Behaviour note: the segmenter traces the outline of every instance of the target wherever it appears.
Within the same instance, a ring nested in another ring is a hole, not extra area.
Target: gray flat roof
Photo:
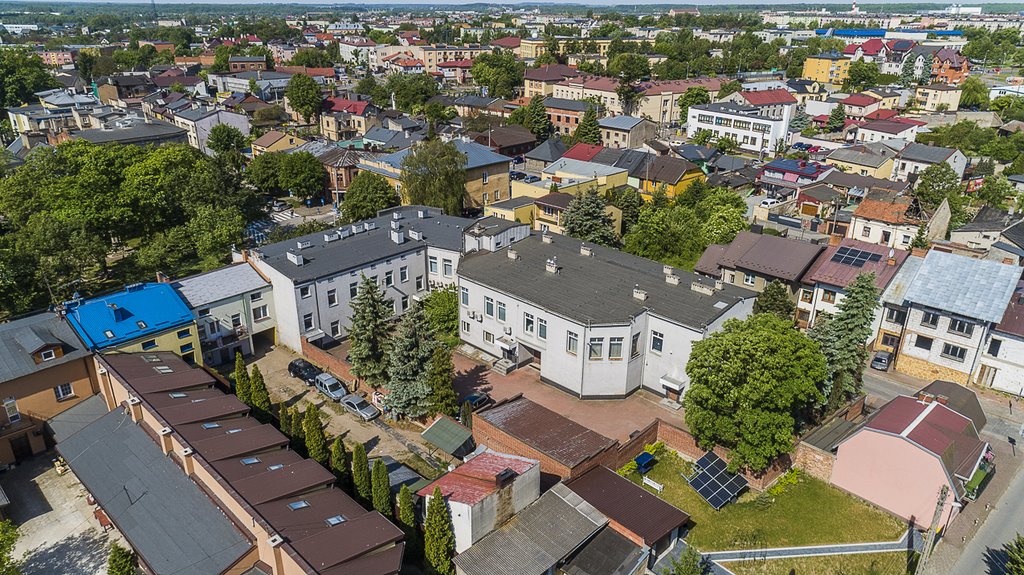
[[[106,403],[102,395],[97,394],[86,399],[50,419],[47,424],[56,441],[61,442],[84,428],[108,413]]]
[[[714,321],[739,301],[755,296],[753,292],[729,285],[709,296],[691,289],[691,283],[697,281],[713,288],[713,282],[682,270],[674,270],[680,278],[679,286],[670,284],[664,279],[663,264],[609,248],[591,245],[593,256],[580,255],[580,241],[566,236],[552,235],[552,243],[544,243],[539,233],[510,246],[519,255],[517,260],[508,258],[508,248],[495,252],[477,252],[464,257],[459,268],[460,276],[533,303],[552,312],[577,321],[607,324],[628,322],[646,308],[654,315],[700,330]],[[554,257],[559,267],[558,273],[547,272],[545,262]],[[635,285],[647,292],[647,299],[642,301],[632,296]]]
[[[191,308],[195,309],[227,298],[237,296],[269,286],[268,282],[261,277],[248,263],[241,263],[220,268],[215,270],[176,281],[172,285]]]
[[[372,222],[376,229],[351,234],[352,225],[339,228],[349,230],[349,236],[328,242],[324,237],[330,230],[315,233],[261,247],[254,251],[269,265],[295,282],[299,283],[359,268],[370,262],[397,256],[430,246],[460,252],[463,245],[463,232],[474,220],[466,218],[444,215],[438,209],[419,206],[403,206],[357,224],[365,227],[366,222]],[[389,235],[393,211],[402,214],[401,225],[407,239],[401,244],[394,243]],[[292,263],[287,257],[290,250],[302,255],[305,261],[301,266]],[[408,237],[408,230],[414,230],[422,233],[423,240],[414,240]],[[301,250],[296,248],[301,241],[310,241],[310,246]],[[426,218],[419,218],[417,213],[422,210],[426,213]]]
[[[147,565],[157,573],[168,574],[186,573],[218,575],[251,550],[251,545],[218,507],[167,457],[153,440],[120,409],[115,409],[58,444],[60,454]]]

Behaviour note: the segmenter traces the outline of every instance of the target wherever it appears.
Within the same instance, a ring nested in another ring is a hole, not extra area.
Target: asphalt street
[[[988,517],[976,535],[969,541],[952,570],[948,571],[946,575],[1001,575],[1007,573],[1005,563],[1006,555],[1002,548],[1004,544],[1014,538],[1018,532],[1024,532],[1024,474],[1018,473],[1011,483],[1007,491]]]

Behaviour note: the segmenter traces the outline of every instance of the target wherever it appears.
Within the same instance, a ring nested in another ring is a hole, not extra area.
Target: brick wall
[[[332,355],[303,339],[301,354],[315,364],[326,369],[339,378],[347,382],[352,382],[357,379],[351,374],[349,366],[338,358]]]
[[[930,381],[939,380],[951,381],[964,385],[968,384],[969,374],[904,354],[900,354],[897,358],[895,364],[895,371]]]
[[[660,425],[660,420],[655,420],[644,429],[634,432],[629,440],[617,447],[616,460],[614,467],[610,466],[611,468],[617,470],[637,456],[647,445],[655,443],[658,439],[658,432]]]
[[[473,414],[473,422],[472,429],[473,437],[477,445],[484,445],[496,451],[538,460],[541,466],[541,471],[547,474],[556,475],[562,479],[566,479],[572,476],[572,469],[499,429],[477,414]]]
[[[833,466],[835,462],[835,455],[800,441],[797,445],[792,456],[793,466],[799,468],[809,475],[826,482],[830,482],[831,475]]]

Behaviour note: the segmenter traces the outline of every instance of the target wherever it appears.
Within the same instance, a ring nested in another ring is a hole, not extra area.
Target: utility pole
[[[948,485],[943,484],[939,492],[935,512],[931,525],[926,534],[924,540],[923,548],[915,571],[915,575],[922,575],[929,560],[934,547],[937,530],[949,491]]]

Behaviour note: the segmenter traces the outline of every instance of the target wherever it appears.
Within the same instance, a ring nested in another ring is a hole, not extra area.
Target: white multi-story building
[[[212,155],[213,151],[208,148],[207,143],[212,129],[218,125],[224,124],[234,127],[244,136],[248,136],[251,132],[248,117],[244,114],[233,112],[215,107],[198,107],[175,112],[170,119],[175,126],[186,130],[189,144],[207,154]]]
[[[752,153],[771,152],[781,142],[785,142],[792,112],[792,108],[786,107],[784,115],[780,118],[775,118],[762,114],[757,108],[728,102],[720,102],[711,104],[692,106],[688,109],[686,130],[688,138],[693,138],[700,130],[709,130],[712,134],[712,140],[717,140],[723,137],[731,137],[738,143],[740,148]]]
[[[572,238],[538,233],[500,252],[479,252],[465,256],[459,271],[460,335],[463,341],[500,359],[495,367],[511,369],[528,364],[539,370],[542,381],[583,399],[623,398],[641,388],[678,400],[690,385],[685,369],[693,343],[720,329],[726,320],[750,315],[756,293],[608,248],[585,245]]]
[[[1019,282],[999,323],[993,327],[983,348],[974,382],[976,385],[990,387],[1020,396],[1024,391],[1024,284]]]
[[[892,179],[900,181],[907,181],[912,174],[917,174],[934,165],[945,162],[951,166],[958,177],[962,178],[968,162],[966,157],[960,150],[911,142],[901,149],[897,154]]]
[[[275,340],[276,315],[274,309],[272,286],[248,263],[240,263],[176,281],[171,284],[182,297],[192,311],[196,324],[205,365],[219,365],[233,361],[236,353],[248,356],[255,351],[254,338],[266,345],[272,345]]]

